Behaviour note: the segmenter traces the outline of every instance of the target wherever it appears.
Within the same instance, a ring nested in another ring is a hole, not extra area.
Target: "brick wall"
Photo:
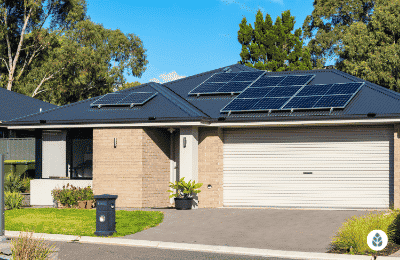
[[[167,189],[168,191],[169,171],[169,137],[164,130],[158,129],[93,129],[93,189],[95,195],[104,194],[118,195],[116,202],[116,207],[148,207],[167,206],[169,203]],[[114,149],[114,138],[117,138],[117,147]]]
[[[400,209],[400,125],[395,125],[394,130],[394,138],[393,142],[394,154],[394,183],[393,181],[394,187],[394,209]]]
[[[203,183],[203,186],[199,189],[202,191],[198,194],[199,202],[199,208],[214,208],[223,206],[223,142],[222,129],[214,128],[199,128],[198,165],[198,183]],[[206,188],[209,184],[213,185],[211,189]]]
[[[143,138],[143,180],[142,184],[143,190],[142,196],[143,200],[143,207],[165,207],[169,206],[169,196],[171,194],[166,191],[169,190],[170,170],[170,163],[169,159],[170,147],[170,133],[165,129],[145,128]]]

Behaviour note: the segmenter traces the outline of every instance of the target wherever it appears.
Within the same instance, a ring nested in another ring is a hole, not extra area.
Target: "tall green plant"
[[[193,184],[191,180],[187,183],[184,181],[184,177],[179,180],[181,181],[176,181],[175,184],[171,182],[169,187],[176,190],[177,191],[176,193],[169,196],[169,198],[175,197],[178,198],[186,198],[184,199],[192,198],[193,193],[199,193],[202,191],[196,189],[201,187],[204,183],[198,183],[197,185],[193,179]],[[169,192],[173,193],[175,191],[171,190],[166,191]]]
[[[16,192],[20,193],[24,191],[24,185],[21,178],[17,173],[13,172],[11,173],[10,173],[5,177],[4,184],[4,190],[10,192]]]
[[[18,193],[19,192],[13,192],[5,191],[4,194],[4,200],[5,208],[9,210],[16,209],[20,209],[22,205],[23,196]]]

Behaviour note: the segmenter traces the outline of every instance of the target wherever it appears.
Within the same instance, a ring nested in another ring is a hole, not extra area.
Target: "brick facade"
[[[223,206],[223,134],[222,129],[214,128],[199,128],[198,163],[198,183],[203,183],[203,186],[199,189],[202,191],[198,194],[199,204],[199,208],[215,208]],[[208,184],[212,184],[212,188],[208,189]]]
[[[169,146],[168,131],[160,129],[141,129],[137,128],[111,129],[94,128],[93,131],[93,190],[95,195],[104,194],[118,195],[116,202],[116,207],[144,207],[167,206],[169,202],[167,190],[168,190],[169,172]],[[117,138],[117,147],[114,149],[114,138]]]
[[[393,164],[394,170],[393,168],[394,176],[393,180],[394,188],[394,209],[400,209],[400,125],[395,125],[394,129],[393,152],[394,153],[393,160]]]

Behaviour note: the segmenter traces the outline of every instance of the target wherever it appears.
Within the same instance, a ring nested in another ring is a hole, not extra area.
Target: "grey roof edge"
[[[187,101],[169,88],[161,84],[153,82],[148,82],[150,83],[146,83],[149,85],[164,96],[169,100],[179,107],[181,109],[190,115],[194,117],[206,117],[210,118],[210,116],[205,113]]]
[[[211,118],[198,118],[187,117],[183,118],[160,118],[155,121],[141,118],[131,119],[118,119],[112,120],[108,119],[76,120],[72,123],[68,120],[50,121],[46,121],[45,126],[58,125],[71,125],[94,124],[126,123],[164,123],[168,126],[168,123],[187,122],[199,122],[204,124],[205,126],[214,123],[243,123],[243,127],[249,122],[255,122],[254,118],[244,117],[227,117],[223,120]],[[258,117],[256,122],[281,122],[297,120],[298,121],[323,121],[330,120],[334,125],[335,121],[344,120],[363,120],[367,119],[372,121],[375,119],[391,119],[395,118],[400,119],[400,112],[395,114],[381,114],[374,117],[368,117],[367,114],[345,115],[325,115],[293,117],[292,116],[272,117]],[[14,124],[6,123],[5,126],[32,126],[43,125],[37,122],[34,123],[30,122],[18,122],[18,124]],[[398,124],[395,122],[391,122],[385,123],[377,122],[377,124],[391,124],[389,125]]]
[[[157,118],[156,116],[156,120],[151,120],[147,118],[142,118],[108,119],[89,119],[75,120],[71,122],[70,120],[44,120],[46,121],[45,125],[37,121],[36,122],[28,121],[19,121],[14,123],[10,122],[3,125],[5,126],[34,126],[41,125],[45,126],[58,125],[71,125],[94,124],[99,124],[122,123],[160,123],[183,122],[202,122],[208,125],[208,119],[200,117],[195,118],[191,117],[169,118],[171,117]]]

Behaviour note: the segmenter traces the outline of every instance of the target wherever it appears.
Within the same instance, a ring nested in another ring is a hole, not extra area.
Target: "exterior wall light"
[[[187,141],[185,136],[183,139],[183,148],[186,148],[186,145]]]
[[[209,184],[208,187],[208,189],[211,189],[212,187],[213,186]]]
[[[117,138],[114,138],[114,148],[118,147],[117,146]]]

